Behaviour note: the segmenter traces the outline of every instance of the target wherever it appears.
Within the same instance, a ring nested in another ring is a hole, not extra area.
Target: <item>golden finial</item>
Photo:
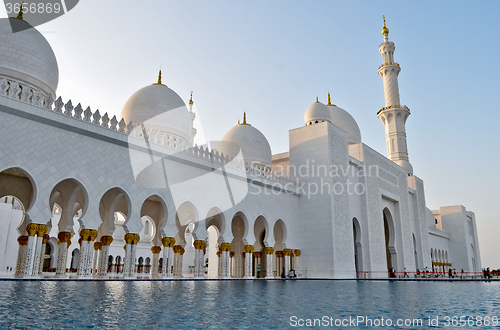
[[[157,85],[158,84],[162,84],[162,79],[161,81],[162,77],[162,73],[160,68],[159,72]]]
[[[23,6],[24,2],[22,3],[21,3],[20,7],[19,12],[16,18],[22,20],[23,20]]]
[[[386,26],[385,14],[383,17],[383,22],[384,26],[382,30],[382,34],[384,35],[388,35],[389,34],[389,30]]]
[[[320,102],[318,100],[318,95],[316,98],[316,103]]]
[[[244,112],[243,120],[244,121],[240,123],[239,119],[238,122],[238,126],[242,125],[246,125],[251,126],[248,122],[247,124],[246,117],[246,112]]]
[[[189,105],[193,105],[194,103],[192,98],[193,94],[192,90],[191,93],[191,97],[190,95]]]
[[[336,105],[331,103],[331,100],[330,93],[328,93],[328,103],[325,105],[330,106],[336,106]]]

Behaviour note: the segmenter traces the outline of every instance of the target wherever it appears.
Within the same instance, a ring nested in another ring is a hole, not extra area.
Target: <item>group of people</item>
[[[485,279],[491,279],[492,277],[490,270],[490,268],[488,267],[485,269],[483,269],[483,275]]]

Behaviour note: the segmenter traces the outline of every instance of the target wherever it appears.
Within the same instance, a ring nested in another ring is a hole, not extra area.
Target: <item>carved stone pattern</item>
[[[80,103],[75,107],[74,112],[74,118],[81,120],[82,119],[81,115],[83,111],[83,110]]]
[[[65,105],[65,110],[64,115],[72,117],[70,116],[72,116],[72,112],[74,107],[73,108],[72,102],[70,99]]]

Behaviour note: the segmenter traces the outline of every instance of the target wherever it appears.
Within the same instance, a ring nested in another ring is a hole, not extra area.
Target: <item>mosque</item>
[[[442,273],[451,268],[477,273],[481,266],[475,216],[463,206],[448,206],[432,211],[426,207],[423,180],[414,174],[407,149],[405,125],[411,110],[400,102],[398,78],[401,68],[394,58],[395,47],[384,19],[383,40],[379,47],[383,64],[377,69],[384,85],[385,105],[376,114],[385,128],[387,156],[380,154],[362,142],[360,129],[351,114],[329,101],[325,105],[317,100],[305,110],[304,126],[289,130],[289,152],[273,154],[266,138],[245,116],[215,144],[199,146],[192,143],[196,133],[192,94],[187,103],[162,81],[161,70],[157,82],[140,89],[127,100],[119,119],[56,94],[59,70],[55,54],[43,35],[25,21],[20,13],[17,17],[0,19],[0,261],[1,271],[17,278],[150,278],[155,279],[188,278],[276,278],[293,275],[305,278],[388,278],[388,270],[411,273],[428,268]]]

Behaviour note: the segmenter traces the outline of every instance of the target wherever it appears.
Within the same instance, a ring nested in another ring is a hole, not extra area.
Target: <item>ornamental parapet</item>
[[[392,109],[404,109],[408,111],[410,114],[410,109],[405,105],[389,105],[391,106],[384,107],[380,109],[377,113],[378,116],[382,111]]]

